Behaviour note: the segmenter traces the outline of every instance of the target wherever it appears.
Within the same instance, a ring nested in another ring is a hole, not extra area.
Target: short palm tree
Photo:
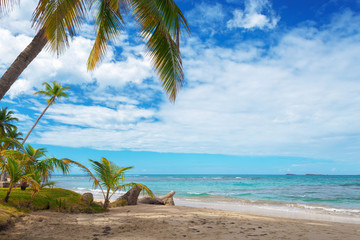
[[[14,114],[14,112],[12,111],[8,111],[6,107],[5,109],[4,107],[0,109],[0,137],[5,137],[7,136],[9,132],[16,131],[17,127],[13,124],[11,123],[18,120],[17,118],[13,116]]]
[[[7,202],[14,187],[19,181],[24,180],[28,180],[29,179],[29,175],[24,174],[22,162],[16,160],[9,156],[6,160],[2,158],[0,158],[0,169],[8,173],[10,179],[10,183],[7,194],[6,195],[4,200]]]
[[[64,87],[59,83],[55,81],[51,81],[52,85],[48,84],[50,83],[44,82],[43,85],[44,85],[46,90],[38,91],[33,94],[36,95],[42,95],[47,97],[51,97],[47,100],[47,105],[32,127],[25,137],[22,142],[23,145],[27,139],[39,121],[45,113],[50,106],[56,101],[54,100],[64,97],[68,97],[68,96],[65,91],[70,89],[69,85]]]
[[[142,184],[133,182],[129,183],[123,183],[125,178],[124,173],[128,170],[134,167],[120,167],[106,159],[107,158],[102,157],[100,162],[89,159],[94,170],[95,174],[92,173],[88,168],[81,164],[77,162],[73,161],[69,159],[66,159],[66,162],[75,164],[81,168],[84,172],[88,174],[93,181],[93,187],[95,188],[99,187],[101,190],[104,197],[104,208],[107,209],[110,203],[111,197],[119,190],[125,189],[127,188],[136,186],[140,188],[153,198],[153,192],[146,186]]]
[[[54,157],[50,158],[46,158],[47,150],[44,148],[34,148],[30,145],[28,145],[24,148],[21,144],[14,140],[11,140],[16,144],[18,143],[20,150],[4,150],[0,152],[5,160],[9,158],[15,159],[21,163],[23,175],[27,175],[32,176],[35,172],[40,175],[41,179],[41,184],[44,185],[48,184],[52,173],[58,170],[64,174],[68,174],[70,170],[70,165],[63,159],[58,159]],[[25,178],[21,180],[20,185],[21,189],[24,190],[29,186],[29,181]]]
[[[46,184],[50,178],[52,173],[56,171],[56,169],[60,170],[64,174],[68,174],[70,170],[70,165],[64,162],[64,160],[55,158],[55,157],[50,158],[46,158],[47,150],[44,148],[37,148],[39,149],[34,148],[30,145],[28,145],[17,155],[17,159],[21,159],[23,163],[24,167],[24,174],[31,174],[36,170],[41,177],[41,183]],[[29,183],[26,180],[21,182],[21,189],[24,190],[27,188]],[[17,153],[14,150],[13,153]]]
[[[29,185],[32,191],[31,197],[28,203],[28,205],[30,205],[35,195],[40,192],[41,189],[45,187],[54,185],[56,183],[54,182],[43,182],[42,177],[42,173],[36,168],[35,168],[33,173],[31,174],[29,180],[28,178]]]
[[[84,21],[87,13],[94,13],[95,17],[94,21],[95,29],[95,41],[87,62],[88,69],[93,70],[98,62],[103,58],[107,50],[107,46],[110,42],[119,38],[124,29],[126,16],[130,14],[139,26],[141,31],[140,37],[146,41],[146,49],[149,53],[152,63],[160,78],[163,87],[165,91],[169,96],[171,100],[175,100],[176,94],[182,85],[184,78],[179,43],[180,37],[183,28],[190,34],[190,29],[184,16],[179,8],[173,0],[109,0],[105,1],[101,0],[74,0],[70,1],[54,0],[39,0],[38,5],[33,14],[33,26],[39,31],[32,41],[15,60],[0,79],[0,100],[30,63],[42,50],[46,45],[58,54],[62,53],[69,44],[69,37],[75,36],[81,25]],[[12,0],[0,0],[0,13],[4,10],[9,8],[16,1]]]

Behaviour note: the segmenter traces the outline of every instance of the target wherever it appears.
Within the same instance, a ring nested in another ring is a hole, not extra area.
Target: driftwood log
[[[139,187],[135,186],[132,188],[126,193],[122,196],[117,199],[116,201],[123,201],[125,200],[127,205],[137,205],[138,197],[140,193],[143,190]]]
[[[174,206],[175,204],[173,198],[173,197],[176,192],[174,191],[172,191],[167,194],[168,195],[156,197],[152,198],[150,197],[144,197],[138,200],[138,203],[144,204],[148,204],[165,205],[170,205]]]

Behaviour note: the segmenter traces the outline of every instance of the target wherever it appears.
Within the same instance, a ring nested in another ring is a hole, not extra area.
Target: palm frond
[[[10,178],[10,182],[13,184],[15,184],[20,181],[23,177],[24,176],[22,172],[22,167],[21,163],[17,161],[10,157],[8,159],[7,157],[7,162],[4,167],[4,170],[8,173]]]
[[[18,149],[22,151],[26,151],[25,150],[22,144],[18,140],[13,138],[9,138],[5,137],[6,138],[1,138],[0,141],[0,143],[7,144],[5,145],[10,145],[10,144],[14,146]]]
[[[38,95],[51,96],[51,93],[46,91],[40,90],[41,91],[37,91],[32,95]]]
[[[49,182],[44,182],[41,184],[41,188],[50,187],[51,187],[55,186],[56,182],[55,181],[51,181]]]
[[[77,165],[83,171],[93,180],[93,186],[95,189],[98,185],[99,186],[105,198],[105,194],[100,184],[99,185],[99,181],[96,177],[87,167],[76,161],[71,160],[66,158],[63,158],[64,163],[68,164],[69,163]]]
[[[103,158],[102,158],[101,162],[96,161],[89,159],[93,168],[96,174],[101,181],[100,182],[101,185],[105,188],[112,185],[111,180],[112,171],[110,162],[107,159]]]
[[[71,37],[75,36],[77,31],[80,27],[83,22],[85,17],[86,7],[88,1],[84,0],[40,0],[33,14],[32,22],[36,29],[45,29],[45,35],[49,41],[50,45],[50,48],[58,54],[61,54],[68,45],[69,40],[68,39],[67,32]]]
[[[158,0],[153,1],[141,0],[132,0],[131,5],[135,18],[141,27],[142,37],[147,41],[146,46],[153,64],[159,76],[165,91],[168,94],[171,101],[175,101],[177,93],[182,86],[184,77],[182,66],[182,61],[179,46],[179,37],[181,30],[181,26],[185,26],[185,28],[189,33],[189,27],[179,8],[170,0],[162,2]]]
[[[54,168],[60,169],[63,174],[68,174],[70,171],[70,165],[66,163],[65,162],[63,159],[58,159],[54,157],[52,158],[50,158],[43,160],[49,163],[49,165],[54,166]]]
[[[97,7],[96,5],[97,13],[95,21],[97,27],[96,32],[96,36],[94,44],[88,59],[87,64],[89,70],[93,70],[98,62],[102,60],[107,50],[107,44],[118,37],[124,25],[124,20],[119,10],[119,1],[115,0],[110,0],[106,1],[96,1]]]
[[[116,190],[125,190],[125,191],[133,187],[137,187],[141,188],[144,192],[145,193],[149,195],[149,196],[153,198],[154,196],[153,192],[145,185],[140,183],[130,182],[132,183],[128,183],[120,185],[116,187]],[[112,196],[116,191],[113,191],[112,195],[111,194],[110,199]]]
[[[19,3],[19,0],[0,0],[0,18],[4,12],[5,13],[6,13],[12,10],[13,6]]]
[[[2,150],[1,152],[1,156],[2,155],[8,158],[10,157],[11,158],[19,160],[24,158],[24,154],[19,151],[13,150]]]

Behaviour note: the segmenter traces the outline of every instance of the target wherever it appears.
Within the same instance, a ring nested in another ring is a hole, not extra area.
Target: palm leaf
[[[95,176],[87,167],[76,161],[71,160],[66,158],[65,158],[61,160],[68,164],[69,163],[77,165],[83,171],[94,181],[93,186],[95,189],[98,185],[99,186],[105,198],[105,194],[100,184],[99,185],[99,181]]]
[[[145,193],[149,195],[149,196],[153,198],[154,196],[153,192],[145,185],[144,184],[131,182],[132,183],[123,184],[116,187],[116,190],[125,190],[125,192],[128,188],[129,189],[133,187],[137,187],[141,188],[144,192]],[[113,197],[112,196],[116,191],[114,191],[109,198]]]
[[[71,37],[76,35],[77,30],[79,29],[84,20],[85,16],[86,9],[86,5],[88,1],[82,0],[40,0],[33,14],[33,26],[39,30],[41,29],[45,29],[45,35],[49,41],[50,45],[50,48],[58,54],[61,54],[66,47],[68,46],[69,42],[67,34],[68,32]]]
[[[19,0],[0,0],[0,18],[3,13],[8,13],[6,12],[11,11],[14,5],[19,3]]]
[[[124,24],[124,20],[119,10],[119,1],[113,0],[109,0],[107,1],[96,1],[96,9],[98,9],[95,21],[97,27],[96,32],[96,36],[95,41],[87,62],[88,68],[89,70],[93,70],[98,62],[101,61],[107,50],[107,44],[111,41],[117,38],[120,34],[120,32],[123,28]]]
[[[155,68],[161,80],[163,88],[169,96],[170,100],[175,101],[176,95],[183,83],[184,76],[182,68],[182,62],[179,47],[180,23],[183,23],[189,33],[189,29],[185,19],[182,14],[173,1],[169,0],[167,4],[158,1],[132,0],[131,5],[135,18],[141,27],[142,37],[147,40],[146,45],[147,48],[150,53],[150,57]]]

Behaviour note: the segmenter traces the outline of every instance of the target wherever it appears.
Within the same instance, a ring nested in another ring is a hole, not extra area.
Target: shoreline
[[[192,199],[188,199],[178,198],[174,197],[175,204],[178,206],[182,206],[199,208],[210,209],[222,210],[241,213],[246,214],[253,214],[257,215],[275,217],[296,219],[324,221],[356,224],[360,224],[360,220],[359,215],[355,216],[346,215],[339,213],[333,213],[333,214],[317,211],[313,209],[303,209],[296,207],[291,207],[272,205],[263,205],[257,204],[245,203],[238,201],[204,201]]]
[[[243,214],[257,215],[265,217],[274,217],[294,219],[305,220],[309,220],[344,223],[356,224],[360,224],[360,219],[359,215],[352,216],[339,213],[322,212],[312,209],[303,209],[296,207],[291,207],[272,205],[264,205],[247,203],[236,201],[219,201],[199,199],[191,199],[178,197],[174,197],[174,201],[176,206],[196,208],[205,209],[210,209],[228,211],[236,213]],[[99,198],[94,198],[94,201],[99,202],[103,202],[103,199]],[[110,203],[116,200],[114,199],[110,199]]]

